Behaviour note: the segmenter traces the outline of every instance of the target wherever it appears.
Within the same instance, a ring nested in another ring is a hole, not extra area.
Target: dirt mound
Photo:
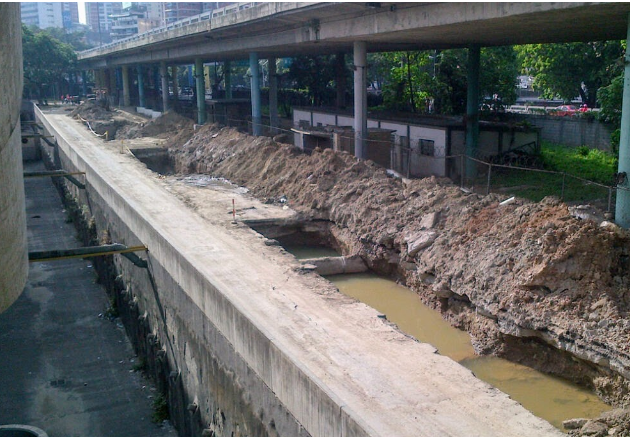
[[[122,138],[129,139],[145,137],[152,137],[168,139],[170,146],[180,146],[190,139],[193,133],[193,121],[180,115],[173,111],[169,111],[164,114],[143,124],[131,124],[123,128],[118,131],[118,138]]]
[[[113,116],[113,112],[106,109],[103,105],[96,101],[92,100],[87,100],[78,106],[72,111],[69,114],[72,118],[79,119],[79,117],[90,122],[95,120],[104,121],[110,120]]]
[[[630,234],[611,223],[579,219],[571,214],[566,204],[551,197],[537,204],[519,199],[509,204],[499,205],[506,198],[495,195],[483,197],[465,192],[445,179],[429,178],[404,182],[389,176],[386,171],[369,161],[359,161],[347,154],[324,150],[307,155],[292,146],[279,144],[268,138],[247,136],[229,128],[205,126],[182,147],[170,149],[178,171],[208,173],[245,185],[257,196],[271,202],[285,197],[291,206],[306,216],[334,221],[333,233],[346,254],[360,254],[373,270],[399,277],[422,297],[424,302],[442,311],[446,319],[471,333],[476,350],[480,353],[501,355],[596,388],[603,399],[627,406],[630,374],[630,246]]]

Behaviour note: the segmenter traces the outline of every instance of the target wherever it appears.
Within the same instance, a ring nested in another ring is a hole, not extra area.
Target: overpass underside
[[[413,340],[381,318],[375,310],[346,297],[319,276],[302,271],[296,260],[276,247],[267,246],[263,237],[241,223],[232,223],[230,196],[239,204],[256,201],[236,193],[209,201],[203,211],[193,210],[171,192],[160,178],[118,145],[95,138],[77,122],[62,114],[36,112],[39,119],[58,143],[51,157],[66,171],[85,171],[86,190],[66,186],[88,219],[93,219],[100,240],[132,246],[146,244],[149,269],[140,269],[125,259],[115,256],[113,289],[128,321],[128,332],[167,392],[175,425],[186,435],[329,436],[549,436],[561,433],[450,359],[436,353],[434,347]],[[286,216],[287,211],[266,209],[267,218]],[[254,209],[265,210],[264,206],[253,203]]]

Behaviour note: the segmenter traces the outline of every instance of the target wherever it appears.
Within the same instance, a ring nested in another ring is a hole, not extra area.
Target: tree
[[[63,43],[46,32],[39,32],[35,33],[26,26],[22,24],[22,39],[24,76],[25,90],[36,95],[40,101],[47,96],[47,92],[51,91],[62,82],[67,81],[67,74],[75,68],[77,56],[71,45]]]
[[[534,76],[534,88],[540,90],[545,98],[559,97],[568,101],[579,95],[584,103],[593,108],[597,101],[597,89],[610,84],[613,78],[619,74],[620,67],[619,60],[623,53],[623,47],[620,41],[602,41],[600,42],[549,44],[534,44],[517,47],[525,73]]]
[[[306,89],[313,106],[321,106],[325,104],[329,104],[333,101],[335,93],[334,87],[335,69],[335,58],[332,56],[319,55],[317,56],[299,56],[293,59],[287,75],[289,79],[295,82],[298,87]]]

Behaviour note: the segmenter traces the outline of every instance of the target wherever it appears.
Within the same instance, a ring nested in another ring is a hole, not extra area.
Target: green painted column
[[[84,69],[82,72],[81,70],[82,86],[82,95],[85,97],[87,94],[87,73]]]
[[[228,99],[232,99],[232,95],[231,72],[231,63],[228,59],[224,63],[224,76],[225,98]]]
[[[621,176],[624,172],[626,175],[622,182],[617,185],[620,187],[630,189],[630,184],[628,179],[630,175],[630,51],[626,49],[625,60],[624,81],[623,90],[622,111],[618,167],[618,172]],[[616,194],[616,199],[615,220],[618,225],[624,228],[630,228],[630,191],[619,189]],[[628,25],[627,36],[630,41],[630,13],[628,16]]]
[[[366,141],[368,137],[367,120],[367,43],[364,41],[355,41],[353,45],[354,75],[354,111],[355,151],[354,156],[360,159],[366,159],[367,153]]]
[[[478,149],[479,129],[479,78],[480,56],[480,46],[471,46],[468,51],[467,99],[466,122],[466,156],[475,157]],[[477,175],[477,163],[471,160],[466,160],[466,178],[475,178]]]
[[[249,55],[251,78],[251,94],[252,116],[252,134],[259,137],[262,133],[262,126],[260,88],[260,75],[258,53],[253,52]]]
[[[169,92],[168,81],[168,72],[166,62],[162,61],[160,65],[161,86],[162,92],[162,105],[163,113],[167,112],[169,108],[168,105]]]
[[[139,102],[139,106],[141,107],[145,107],[146,105],[145,98],[144,81],[144,77],[142,68],[141,64],[137,66],[138,80],[138,86]]]
[[[269,103],[270,123],[272,131],[274,134],[278,132],[279,123],[278,108],[278,82],[276,64],[276,58],[269,58],[268,61],[269,85]]]
[[[195,58],[195,69],[194,73],[196,81],[197,106],[198,114],[198,124],[201,125],[205,124],[206,119],[205,96],[205,77],[203,67],[203,62],[201,58]]]

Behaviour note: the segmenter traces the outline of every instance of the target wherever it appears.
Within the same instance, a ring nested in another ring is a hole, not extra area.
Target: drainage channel
[[[470,370],[480,379],[487,382],[509,395],[534,414],[548,421],[559,429],[563,429],[562,421],[573,418],[593,418],[612,407],[604,403],[594,394],[586,389],[564,380],[497,357],[475,355],[468,334],[453,327],[444,320],[438,312],[424,305],[415,293],[389,279],[380,277],[373,273],[330,275],[326,278],[336,285],[341,292],[366,304],[386,315],[387,319],[396,324],[404,332],[423,342],[431,344],[442,354],[451,358]],[[299,259],[315,258],[322,256],[339,256],[332,249],[288,246],[284,248]]]

